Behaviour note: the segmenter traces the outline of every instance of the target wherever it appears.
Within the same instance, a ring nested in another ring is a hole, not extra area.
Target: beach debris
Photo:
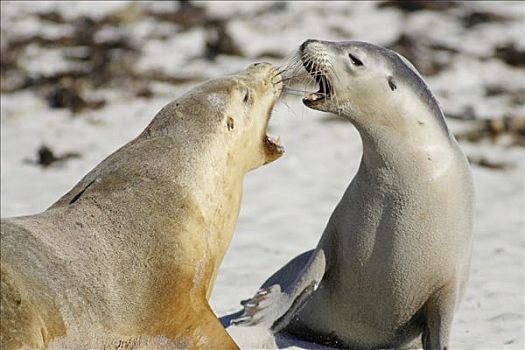
[[[525,116],[505,116],[501,118],[479,120],[479,119],[472,123],[473,127],[470,130],[459,133],[455,135],[458,140],[463,140],[471,142],[479,142],[487,140],[493,143],[508,147],[515,146],[525,147]]]
[[[519,88],[511,89],[502,84],[492,84],[485,86],[485,97],[503,96],[507,96],[510,100],[510,104],[517,106],[521,106],[525,105],[525,86]]]
[[[37,157],[36,164],[40,165],[41,167],[46,168],[53,164],[57,162],[63,162],[69,159],[75,158],[79,158],[82,156],[77,152],[70,152],[62,154],[63,155],[56,156],[49,146],[42,144],[37,151]]]
[[[517,46],[513,43],[506,43],[495,48],[495,52],[494,53],[495,57],[499,58],[507,64],[515,67],[524,68],[525,66],[525,50],[517,48]]]
[[[139,85],[135,91],[135,94],[134,94],[136,97],[149,98],[153,97],[154,94],[149,85],[141,85],[140,87]]]
[[[42,12],[34,15],[38,21],[71,26],[72,30],[51,38],[39,33],[34,35],[14,36],[3,42],[0,75],[2,93],[11,93],[25,89],[31,89],[45,98],[51,108],[67,108],[74,114],[87,110],[103,108],[107,101],[99,99],[93,100],[88,97],[101,87],[116,88],[128,91],[131,95],[141,97],[152,97],[155,91],[148,87],[152,80],[170,84],[180,84],[205,80],[205,77],[179,76],[158,70],[138,70],[136,64],[141,54],[141,46],[128,37],[125,31],[113,30],[119,26],[150,17],[157,21],[168,21],[177,25],[175,34],[194,26],[200,26],[207,34],[206,44],[203,48],[203,56],[213,60],[218,54],[233,55],[244,55],[227,31],[227,20],[216,20],[210,19],[204,8],[187,1],[174,2],[173,11],[163,12],[141,11],[134,2],[118,11],[99,17],[82,16],[70,19],[55,11]],[[20,62],[28,46],[35,50],[60,50],[60,55],[69,65],[54,72],[28,72]]]
[[[147,11],[146,15],[150,16],[158,21],[172,23],[177,25],[180,27],[180,31],[184,31],[197,26],[204,26],[208,18],[208,15],[203,7],[196,5],[192,2],[187,0],[180,0],[173,3],[173,11]]]
[[[55,85],[51,87],[51,91],[47,95],[47,99],[49,107],[54,108],[69,108],[74,113],[76,113],[86,109],[97,109],[101,108],[106,104],[106,100],[101,99],[97,100],[86,100],[81,94],[79,85],[80,85],[79,81],[66,78]]]
[[[378,3],[378,8],[395,8],[401,11],[408,12],[415,12],[424,10],[439,11],[445,11],[458,5],[457,1],[425,1],[403,0],[390,0]]]
[[[455,119],[457,119],[463,121],[474,121],[479,118],[476,114],[476,110],[475,110],[474,106],[473,106],[469,104],[464,107],[461,111],[458,112],[444,111],[446,118]]]
[[[227,28],[227,22],[221,19],[211,19],[205,24],[206,32],[206,39],[204,56],[210,60],[214,60],[219,55],[240,56],[244,56],[242,51],[229,34]]]
[[[418,70],[422,74],[426,76],[433,76],[438,74],[449,66],[453,60],[453,56],[459,52],[455,49],[441,44],[433,43],[409,34],[403,33],[394,41],[387,45],[390,49],[396,51],[408,59]]]
[[[475,165],[486,168],[494,170],[507,170],[516,168],[516,164],[509,162],[502,161],[491,159],[487,157],[481,156],[468,156],[469,163]]]
[[[509,20],[509,18],[495,13],[493,12],[476,10],[468,13],[461,18],[462,25],[467,29],[471,29],[476,27],[481,24],[492,23],[498,23],[505,22]]]

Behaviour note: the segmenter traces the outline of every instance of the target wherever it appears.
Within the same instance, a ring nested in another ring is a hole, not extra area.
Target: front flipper
[[[423,350],[447,350],[449,347],[449,336],[455,310],[458,303],[459,293],[458,283],[454,280],[441,288],[433,294],[425,304],[424,309],[426,324],[426,328],[422,335]]]
[[[293,317],[305,304],[305,303],[317,288],[325,273],[326,265],[325,255],[322,249],[308,251],[298,256],[268,279],[257,293],[250,299],[241,302],[244,308],[242,315],[238,318],[231,321],[231,325],[252,326],[257,325],[269,328],[273,333],[277,333],[285,327]]]

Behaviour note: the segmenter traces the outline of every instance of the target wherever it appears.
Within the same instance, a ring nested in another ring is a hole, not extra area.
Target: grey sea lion
[[[90,172],[70,191],[43,213],[22,217],[3,219],[1,226],[1,348],[7,350],[24,347],[73,349],[90,348],[237,349],[236,345],[221,325],[209,306],[208,301],[218,269],[229,244],[239,213],[244,175],[249,171],[280,157],[284,149],[265,133],[272,110],[283,88],[278,72],[270,63],[253,64],[240,73],[204,83],[164,107],[140,135],[104,160]]]
[[[348,119],[359,131],[363,146],[363,153],[359,169],[334,211],[316,248],[296,257],[267,280],[253,298],[244,302],[244,311],[229,317],[237,325],[269,327],[273,333],[285,333],[322,344],[355,349],[401,348],[420,335],[425,350],[447,349],[453,316],[465,288],[469,273],[473,211],[473,185],[467,160],[447,126],[438,103],[417,71],[406,59],[393,51],[364,42],[335,42],[308,40],[302,44],[299,51],[300,63],[319,85],[319,91],[307,95],[303,100],[304,105],[317,110],[335,113]]]

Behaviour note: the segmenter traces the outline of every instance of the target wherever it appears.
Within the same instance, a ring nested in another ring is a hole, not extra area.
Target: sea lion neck
[[[391,125],[356,125],[361,137],[363,147],[362,166],[370,169],[387,168],[395,174],[405,176],[414,175],[414,171],[421,171],[427,173],[437,172],[444,167],[448,166],[456,151],[457,145],[453,138],[446,129],[440,127],[437,122],[430,118],[419,118],[414,119],[397,119],[395,127]]]

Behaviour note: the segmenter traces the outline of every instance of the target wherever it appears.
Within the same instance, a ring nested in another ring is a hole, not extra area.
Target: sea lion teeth
[[[276,137],[270,137],[270,141],[274,144],[278,146],[280,146],[280,136]]]
[[[272,146],[276,147],[280,149],[284,149],[282,148],[280,141],[281,143],[280,136],[276,138],[272,137],[267,135],[266,138],[267,143],[268,143]]]
[[[316,93],[310,93],[305,96],[306,101],[307,100],[313,102],[323,99],[325,97],[324,94]]]

